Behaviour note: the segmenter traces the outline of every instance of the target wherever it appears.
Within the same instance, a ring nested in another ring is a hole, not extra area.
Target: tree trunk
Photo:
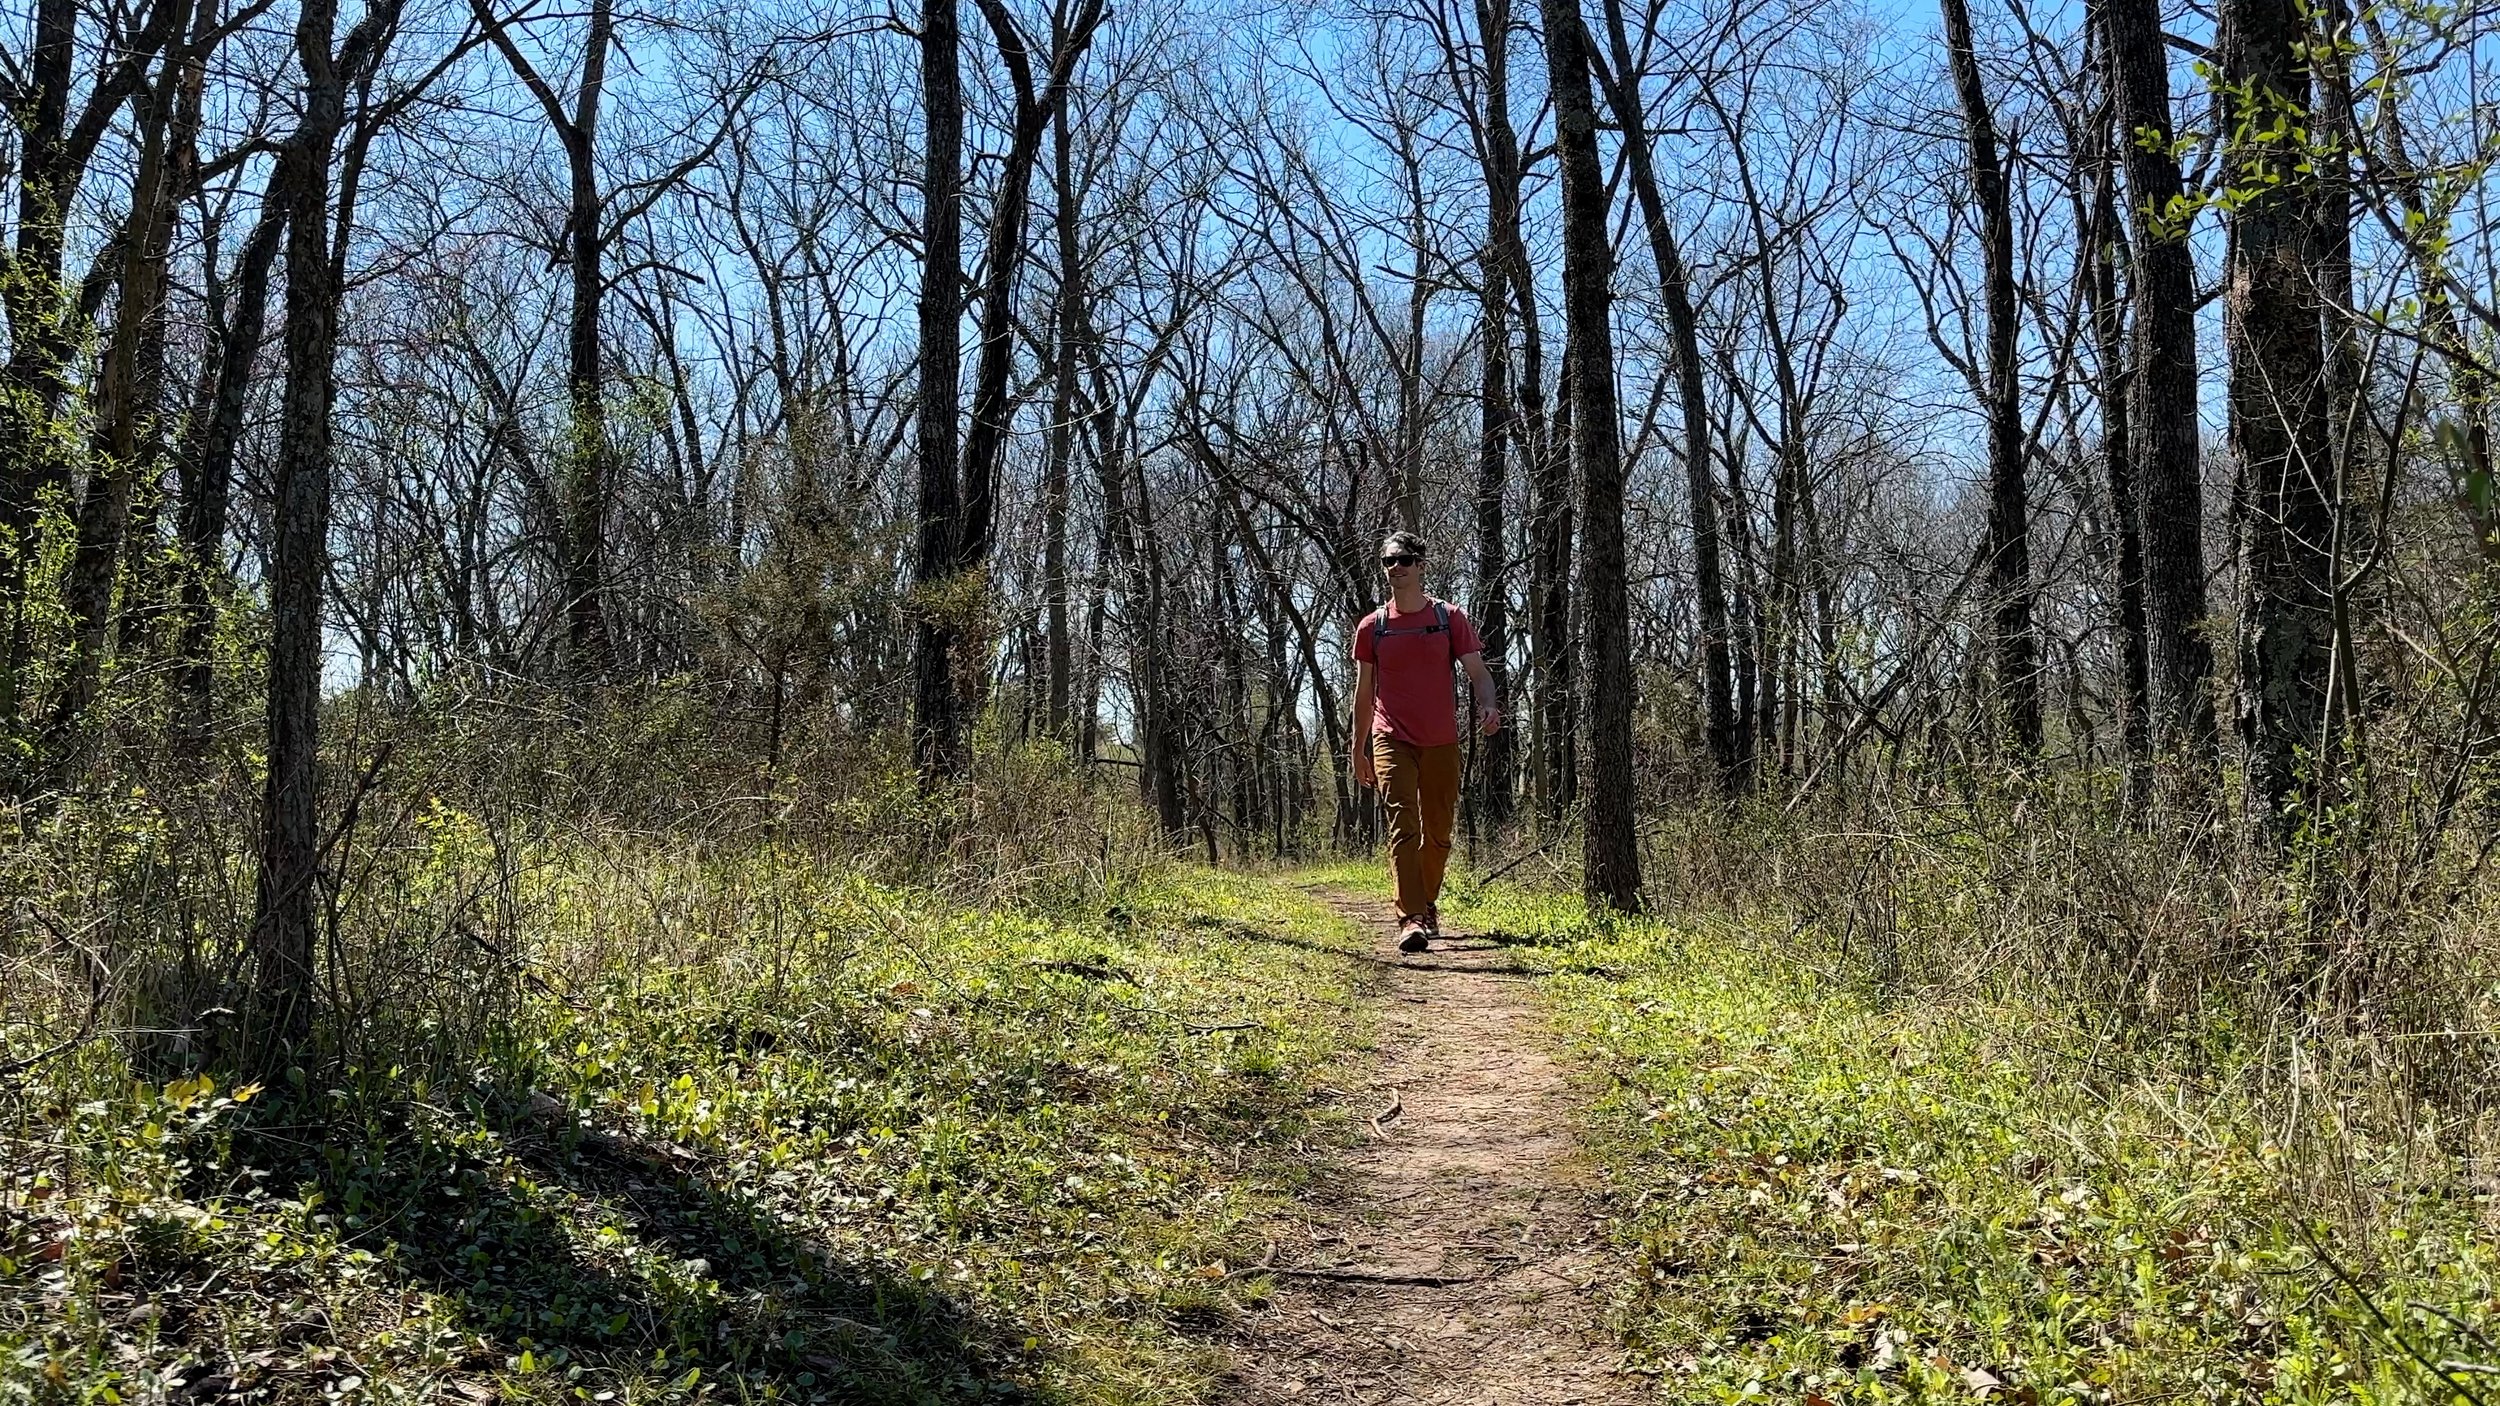
[[[1623,153],[1655,262],[1668,323],[1683,420],[1687,495],[1692,525],[1706,751],[1721,791],[1732,792],[1742,786],[1728,619],[1715,485],[1710,463],[1708,406],[1690,278],[1668,218],[1655,169],[1640,98],[1639,82],[1619,0],[1607,0],[1605,8],[1614,69],[1605,91],[1623,140]]]
[[[1478,0],[1477,16],[1483,59],[1483,144],[1480,155],[1489,194],[1485,251],[1483,255],[1481,405],[1478,482],[1475,495],[1476,591],[1471,612],[1482,640],[1485,665],[1504,707],[1510,705],[1507,504],[1511,448],[1532,448],[1521,427],[1510,380],[1510,243],[1517,238],[1516,138],[1509,113],[1508,74],[1509,0]],[[1518,728],[1508,725],[1481,744],[1475,768],[1472,812],[1478,825],[1499,832],[1513,815]]]
[[[918,310],[917,531],[914,583],[919,596],[914,671],[913,752],[924,785],[962,774],[966,761],[951,665],[957,632],[952,603],[940,596],[954,575],[961,510],[957,472],[960,346],[962,97],[959,72],[959,34],[954,0],[924,0],[920,44],[926,135],[923,174],[923,268]]]
[[[331,52],[337,0],[303,0],[294,37],[304,79],[300,125],[283,148],[272,180],[286,219],[285,375],[275,485],[271,554],[268,754],[261,853],[252,941],[255,974],[250,1029],[261,1068],[274,1073],[305,1043],[311,1032],[319,867],[318,801],[322,612],[332,469],[331,415],[339,281],[327,214],[332,153],[344,119],[345,78]],[[370,10],[349,45],[389,32],[389,14]]]
[[[983,570],[994,541],[995,483],[1014,409],[1011,387],[1015,325],[1014,295],[1024,257],[1031,177],[1043,140],[1065,102],[1069,78],[1102,18],[1101,0],[1089,0],[1057,35],[1045,83],[1037,93],[1030,57],[1016,23],[1000,0],[977,0],[1008,70],[1015,97],[1013,129],[987,236],[978,330],[979,350],[969,432],[964,445],[958,522],[952,567],[960,589]],[[981,709],[978,683],[987,673],[972,660],[958,658],[951,665],[958,684],[958,727]],[[959,619],[950,647],[955,653],[980,650],[987,640]]]
[[[67,485],[70,466],[53,438],[51,422],[67,393],[67,364],[75,345],[63,279],[67,208],[82,174],[68,147],[67,130],[79,9],[75,0],[40,0],[35,4],[28,76],[13,96],[10,115],[19,128],[17,236],[0,289],[11,337],[10,356],[0,375],[0,416],[5,416],[7,528],[23,536],[32,529],[44,491]]]
[[[223,556],[236,450],[241,437],[253,373],[264,330],[271,270],[286,230],[286,190],[273,176],[257,223],[240,254],[233,302],[219,333],[214,390],[199,435],[181,459],[180,520],[184,564],[178,604],[176,684],[178,718],[194,739],[205,738],[212,723],[213,655],[217,611],[225,589]]]
[[[1394,130],[1407,204],[1407,235],[1413,261],[1408,272],[1404,334],[1398,352],[1398,402],[1397,463],[1393,466],[1394,508],[1400,527],[1408,532],[1423,532],[1423,486],[1426,431],[1423,380],[1426,355],[1425,332],[1432,286],[1430,266],[1429,201],[1424,187],[1422,164],[1411,126],[1401,123]]]
[[[1640,863],[1635,825],[1632,723],[1635,683],[1630,648],[1622,465],[1610,319],[1612,251],[1607,222],[1609,200],[1597,147],[1597,116],[1591,94],[1586,32],[1573,0],[1544,0],[1545,33],[1563,184],[1564,287],[1571,367],[1568,384],[1574,411],[1573,455],[1581,482],[1580,587],[1589,677],[1602,683],[1589,694],[1583,891],[1590,905],[1631,913],[1642,907]]]
[[[1053,738],[1071,743],[1068,536],[1071,464],[1075,443],[1075,418],[1079,394],[1077,330],[1082,320],[1083,272],[1078,234],[1081,197],[1073,177],[1070,127],[1072,104],[1062,103],[1053,125],[1053,179],[1058,282],[1054,319],[1052,415],[1047,444],[1042,497],[1048,685],[1047,725]]]
[[[1497,698],[1508,702],[1508,658],[1507,546],[1504,527],[1510,441],[1515,431],[1508,387],[1509,356],[1505,281],[1499,260],[1488,258],[1483,265],[1481,400],[1478,477],[1474,499],[1476,545],[1475,590],[1470,612],[1482,644],[1483,658]],[[1496,831],[1508,824],[1512,810],[1513,730],[1507,727],[1482,742],[1473,775],[1472,814],[1480,825]]]
[[[33,538],[48,495],[67,488],[75,458],[62,418],[70,391],[70,367],[80,342],[78,303],[63,272],[71,207],[88,164],[124,102],[142,85],[156,52],[177,32],[170,0],[157,2],[92,83],[74,119],[71,110],[80,8],[73,0],[37,0],[24,72],[9,83],[5,113],[17,128],[15,176],[19,192],[15,243],[0,267],[0,306],[8,325],[9,355],[0,368],[0,608],[8,615],[0,656],[0,742],[16,733],[23,714],[22,680],[33,635],[28,603],[30,564],[39,549]]]
[[[2026,758],[2037,756],[2043,741],[2038,649],[2032,626],[2034,589],[2030,570],[2025,444],[2018,376],[2014,230],[2009,186],[1993,116],[1981,84],[1967,0],[1942,0],[1950,64],[1968,141],[1973,198],[1978,208],[1984,259],[1985,355],[1982,391],[1988,423],[1989,501],[1989,568],[1998,708],[2016,750]]]
[[[1131,659],[1143,658],[1142,666],[1132,667],[1143,691],[1138,721],[1144,784],[1166,837],[1177,842],[1187,837],[1189,792],[1185,774],[1185,741],[1170,645],[1173,632],[1163,549],[1142,455],[1123,455],[1129,475],[1127,493],[1133,495],[1136,515],[1131,523],[1141,611],[1141,628],[1131,642]]]
[[[2198,415],[2194,277],[2186,215],[2176,215],[2184,188],[2174,150],[2168,67],[2158,0],[2095,0],[2107,46],[2127,180],[2134,320],[2128,415],[2136,474],[2137,520],[2143,551],[2153,748],[2186,803],[2210,793],[2218,766],[2208,638]]]
[[[1812,488],[1802,460],[1805,439],[1804,398],[1780,300],[1776,241],[1743,144],[1724,112],[1717,114],[1733,145],[1739,189],[1756,251],[1753,261],[1763,342],[1774,376],[1779,405],[1779,433],[1770,474],[1771,529],[1767,564],[1756,550],[1750,639],[1755,685],[1753,736],[1759,776],[1790,775],[1796,762],[1798,652],[1804,620],[1796,538],[1799,501]],[[1741,522],[1749,517],[1741,476],[1741,454],[1730,451],[1729,464],[1732,509]]]
[[[1576,778],[1568,573],[1572,522],[1570,466],[1557,447],[1545,413],[1542,328],[1534,269],[1526,251],[1521,210],[1522,155],[1508,96],[1508,40],[1513,14],[1510,0],[1476,0],[1477,26],[1485,57],[1482,165],[1487,189],[1489,235],[1519,336],[1519,375],[1507,385],[1518,410],[1513,434],[1526,471],[1529,503],[1527,621],[1533,651],[1527,663],[1533,694],[1517,712],[1522,727],[1533,717],[1539,744],[1531,775],[1540,822],[1551,828],[1569,807]]]
[[[2096,344],[2104,481],[2111,508],[2111,561],[2120,684],[2117,706],[2123,747],[2123,808],[2131,815],[2139,815],[2150,796],[2151,739],[2149,653],[2144,592],[2144,563],[2129,407],[2130,385],[2123,306],[2118,289],[2116,254],[2122,232],[2116,207],[2116,154],[2106,146],[2112,136],[2109,112],[2093,113],[2088,134],[2094,145],[2090,209],[2082,224],[2086,237],[2087,294]]]
[[[1548,829],[1560,826],[1576,798],[1578,781],[1576,647],[1572,631],[1570,575],[1575,509],[1572,499],[1573,379],[1571,356],[1567,343],[1558,380],[1561,392],[1552,434],[1535,461],[1530,502],[1531,607],[1534,645],[1532,662],[1539,748],[1539,822]]]
[[[2293,0],[2227,0],[2218,13],[2218,49],[2225,108],[2224,180],[2236,197],[2225,289],[2225,331],[2230,363],[2228,402],[2239,499],[2241,604],[2238,722],[2245,758],[2243,806],[2255,834],[2276,845],[2290,840],[2304,793],[2303,756],[2318,758],[2333,739],[2321,732],[2332,637],[2330,542],[2336,469],[2330,445],[2317,221],[2318,184],[2307,148],[2289,133],[2307,129],[2311,95],[2308,65],[2299,51],[2310,32]]]
[[[576,675],[589,679],[605,677],[617,662],[605,610],[605,529],[608,506],[618,474],[605,414],[600,324],[604,289],[602,219],[603,200],[594,158],[606,60],[613,36],[613,0],[592,0],[582,78],[573,118],[559,130],[567,156],[570,198],[567,238],[571,292],[568,332],[568,396],[572,422],[571,465],[574,477],[566,568],[567,635]]]
[[[66,784],[77,762],[81,725],[100,691],[117,586],[122,574],[134,489],[145,473],[141,423],[154,412],[158,383],[145,364],[151,324],[160,316],[159,300],[179,192],[168,174],[186,56],[178,50],[138,108],[140,148],[130,211],[120,249],[119,294],[103,358],[90,456],[92,467],[78,513],[75,551],[63,585],[62,605],[71,628],[71,658],[45,727],[45,769],[54,784]],[[188,27],[188,6],[177,1],[178,23]]]

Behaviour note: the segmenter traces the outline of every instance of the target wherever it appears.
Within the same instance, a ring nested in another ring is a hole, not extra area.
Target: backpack
[[[1373,612],[1371,619],[1375,634],[1375,640],[1392,635],[1438,634],[1448,636],[1451,624],[1450,607],[1438,598],[1432,598],[1433,619],[1431,623],[1410,628],[1392,629],[1388,623],[1388,603],[1384,603]],[[1454,650],[1450,656],[1450,662],[1455,662]]]

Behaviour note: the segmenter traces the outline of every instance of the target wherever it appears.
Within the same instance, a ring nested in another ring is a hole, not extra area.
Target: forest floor
[[[1713,1403],[2490,1403],[2500,1357],[2500,1182],[2425,1142],[2336,1133],[2348,1110],[2320,1083],[2305,1121],[2284,1117],[2215,1041],[2127,1042],[1982,970],[1924,986],[1869,981],[1787,915],[1708,911],[1594,922],[1575,899],[1522,886],[1453,884],[1447,940],[1417,958],[1395,953],[1372,865],[1278,876],[1173,869],[998,906],[874,883],[797,856],[553,855],[532,893],[532,997],[505,1023],[421,1069],[378,1060],[339,1069],[333,1088],[254,1092],[139,1064],[103,1041],[0,1084],[0,1406],[522,1406],[1022,1402],[1064,1406]]]
[[[1237,1351],[1235,1400],[1260,1406],[1287,1401],[1449,1403],[1454,1406],[1563,1406],[1639,1399],[1613,1369],[1621,1354],[1603,1331],[1602,1308],[1622,1271],[1598,1213],[1598,1179],[1576,1136],[1581,1097],[1527,986],[1535,973],[1515,962],[1500,935],[1453,928],[1424,955],[1399,955],[1382,905],[1326,888],[1317,893],[1375,939],[1384,976],[1378,987],[1377,1063],[1371,1072],[1369,1142],[1277,1228],[1278,1287],[1268,1313],[1252,1320]]]
[[[1985,967],[1944,983],[1874,982],[1777,916],[1711,910],[1593,922],[1575,899],[1522,886],[1455,884],[1443,904],[1452,937],[1418,958],[1394,953],[1377,877],[1348,867],[1277,884],[1280,901],[1316,895],[1350,922],[1371,959],[1373,1063],[1344,1073],[1360,1139],[1263,1228],[1277,1272],[1271,1297],[1239,1329],[1224,1401],[1388,1403],[1881,1402],[2489,1404],[2500,1369],[2500,1181],[2437,1156],[2430,1141],[2368,1138],[2332,1098],[2306,1121],[2268,1102],[2226,1044],[2192,1031],[2135,1043]]]

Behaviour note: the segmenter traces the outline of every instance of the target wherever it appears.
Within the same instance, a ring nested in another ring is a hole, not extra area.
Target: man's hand
[[[1497,704],[1486,700],[1478,705],[1476,711],[1477,724],[1480,732],[1487,737],[1499,732],[1502,721],[1502,713]]]
[[[1368,789],[1375,788],[1377,784],[1375,759],[1368,745],[1368,739],[1364,739],[1364,743],[1357,746],[1352,759],[1352,774],[1359,786]]]

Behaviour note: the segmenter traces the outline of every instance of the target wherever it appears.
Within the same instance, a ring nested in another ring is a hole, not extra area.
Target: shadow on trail
[[[1455,943],[1480,944],[1495,947],[1558,947],[1568,945],[1568,940],[1529,934],[1513,933],[1494,930],[1490,931],[1452,934],[1448,940]]]
[[[1376,958],[1379,965],[1409,970],[1529,978],[1551,975],[1552,971],[1511,963],[1437,962],[1418,957]],[[1463,955],[1463,950],[1451,955]]]
[[[697,1381],[747,1397],[838,1403],[1039,1402],[1041,1398],[1004,1376],[1020,1352],[1010,1326],[986,1321],[941,1292],[884,1266],[846,1260],[776,1209],[720,1178],[695,1155],[592,1129],[525,1120],[503,1138],[430,1139],[416,1132],[353,1163],[334,1156],[323,1179],[331,1204],[378,1206],[376,1240],[388,1237],[385,1264],[395,1276],[449,1300],[462,1327],[486,1344],[460,1366],[481,1375],[509,1371],[526,1350],[533,1369],[560,1378],[577,1367],[586,1386],[639,1384],[628,1397],[665,1383],[691,1391]]]
[[[1609,980],[1624,980],[1629,974],[1606,966],[1566,964],[1557,968],[1538,968],[1514,962],[1436,962],[1424,959],[1435,954],[1454,956],[1502,951],[1513,946],[1532,947],[1561,945],[1535,936],[1497,932],[1454,934],[1436,940],[1431,953],[1415,955],[1386,951],[1359,950],[1230,920],[1223,925],[1228,936],[1344,958],[1383,968],[1534,978],[1562,974],[1591,976]]]

